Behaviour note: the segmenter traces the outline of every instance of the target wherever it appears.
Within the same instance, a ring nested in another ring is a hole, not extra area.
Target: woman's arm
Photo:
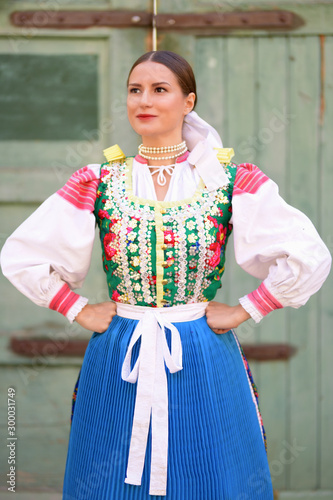
[[[17,289],[38,305],[56,310],[66,316],[71,323],[76,317],[89,300],[77,294],[72,290],[81,287],[89,268],[93,243],[95,234],[95,218],[93,212],[99,178],[100,165],[90,165],[74,173],[64,187],[47,199],[7,240],[1,252],[1,264],[3,273]]]
[[[258,289],[239,299],[241,306],[245,312],[257,322],[273,310],[287,306],[297,308],[306,303],[312,294],[318,291],[329,273],[331,265],[331,255],[311,222],[305,214],[287,204],[279,195],[277,185],[252,164],[243,164],[238,167],[233,194],[233,213],[231,221],[233,225],[236,262],[251,275],[263,280]],[[220,308],[220,316],[235,316],[235,325],[246,316],[238,306],[229,310]],[[215,310],[216,317],[219,306],[208,306],[208,313]],[[221,328],[226,318],[215,321],[215,326]]]

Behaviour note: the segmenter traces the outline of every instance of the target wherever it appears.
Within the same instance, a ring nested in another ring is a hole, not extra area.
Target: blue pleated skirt
[[[265,445],[265,437],[257,402],[256,390],[245,358],[234,332],[218,335],[209,328],[205,317],[190,322],[174,323],[180,333],[183,351],[183,370],[173,374],[167,373],[169,405],[169,434],[167,496],[149,496],[151,436],[149,432],[147,449],[141,487],[124,483],[126,472],[136,393],[136,385],[121,380],[121,368],[131,336],[139,321],[115,316],[106,332],[93,334],[87,348],[75,390],[63,491],[63,500],[164,500],[273,500],[273,492]],[[134,346],[132,362],[135,362],[139,349],[139,342]],[[169,343],[170,331],[166,330]]]

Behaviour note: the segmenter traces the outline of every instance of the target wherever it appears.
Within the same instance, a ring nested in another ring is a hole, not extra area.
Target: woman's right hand
[[[104,303],[92,304],[86,304],[83,308],[77,315],[74,320],[83,327],[89,330],[100,333],[106,331],[113,318],[116,314],[116,304],[112,302],[102,302]]]

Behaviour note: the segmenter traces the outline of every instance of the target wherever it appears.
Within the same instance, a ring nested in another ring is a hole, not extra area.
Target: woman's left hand
[[[238,327],[242,323],[251,317],[240,304],[234,306],[230,306],[226,304],[213,301],[208,304],[206,310],[207,324],[215,333],[220,334],[225,333],[231,329]]]

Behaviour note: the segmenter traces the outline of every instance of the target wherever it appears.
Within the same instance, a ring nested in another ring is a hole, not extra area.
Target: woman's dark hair
[[[161,50],[162,51],[152,51],[144,54],[136,60],[131,69],[128,76],[127,85],[131,74],[134,68],[143,62],[150,61],[162,64],[172,71],[175,75],[182,90],[185,96],[192,92],[196,94],[196,83],[194,74],[191,66],[183,57],[173,52]],[[196,96],[193,110],[197,102],[197,96]]]

